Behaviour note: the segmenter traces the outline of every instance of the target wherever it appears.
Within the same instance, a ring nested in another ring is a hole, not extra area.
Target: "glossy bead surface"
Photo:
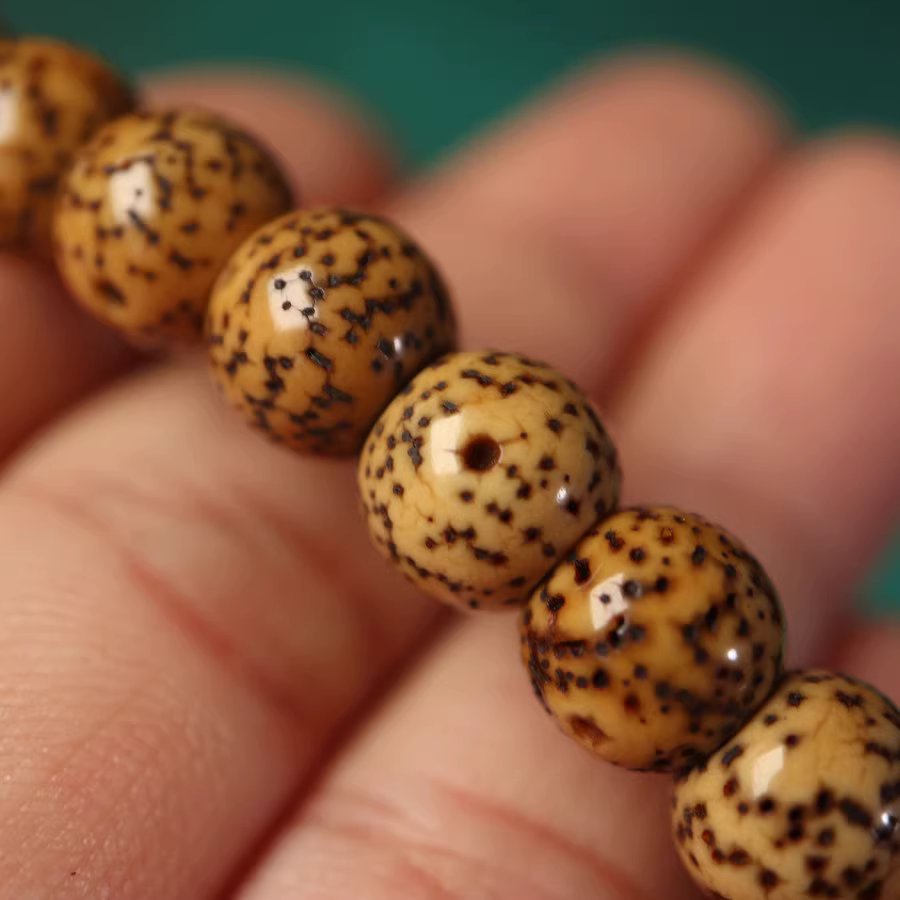
[[[894,900],[900,896],[900,714],[895,706],[867,684],[839,675],[816,671],[790,674],[748,724],[700,768],[677,784],[673,804],[673,824],[678,852],[697,883],[722,900],[794,900],[819,897],[849,900]]]
[[[466,608],[486,608],[518,604],[526,599],[534,585],[596,519],[617,505],[620,480],[615,448],[585,396],[556,370],[516,355],[488,351],[451,354],[422,372],[394,400],[376,424],[360,457],[359,486],[373,540],[383,553],[425,591],[453,605]]]
[[[0,38],[0,246],[23,243],[43,254],[50,254],[50,221],[60,175],[71,160],[72,154],[105,122],[128,111],[134,105],[131,92],[120,78],[93,55],[56,41],[27,38],[17,40]]]
[[[763,701],[780,673],[784,635],[781,606],[763,569],[736,538],[702,518],[667,506],[623,510],[594,526],[532,596],[521,620],[522,654],[537,695],[567,734],[606,760],[632,769],[675,770],[711,752],[733,734]]]
[[[240,247],[217,284],[210,305],[207,330],[213,371],[226,396],[259,428],[272,438],[302,452],[339,455],[357,452],[378,414],[415,373],[455,344],[455,320],[444,285],[430,261],[404,231],[378,217],[343,210],[317,209],[292,212],[263,227]]]
[[[212,285],[232,252],[248,234],[292,205],[290,190],[275,160],[252,138],[218,116],[198,111],[131,114],[106,125],[78,154],[62,186],[54,221],[55,250],[60,274],[78,301],[93,315],[126,334],[141,338],[192,340],[200,338]]]

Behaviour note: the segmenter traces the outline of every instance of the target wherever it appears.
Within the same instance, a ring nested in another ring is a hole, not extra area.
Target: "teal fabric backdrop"
[[[294,0],[161,0],[131,3],[119,0],[4,0],[3,15],[16,30],[57,35],[88,44],[132,71],[185,62],[239,60],[300,67],[351,90],[378,112],[414,163],[425,163],[554,77],[592,57],[637,44],[676,45],[725,58],[755,74],[762,84],[779,93],[802,128],[813,131],[861,122],[900,127],[900,4],[875,0],[833,0],[730,3],[719,0],[554,0],[337,0],[333,2]],[[876,608],[900,610],[900,535],[863,588],[867,601]]]

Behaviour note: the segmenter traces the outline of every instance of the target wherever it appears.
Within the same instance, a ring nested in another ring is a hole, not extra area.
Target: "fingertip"
[[[623,85],[636,95],[642,93],[663,105],[674,103],[670,114],[675,115],[687,109],[702,110],[708,116],[774,142],[782,141],[791,128],[789,118],[765,84],[746,70],[738,71],[721,59],[667,47],[648,47],[629,50],[607,59],[588,74],[588,81],[594,80],[613,85]]]
[[[391,183],[394,167],[388,140],[369,114],[357,103],[337,90],[293,73],[229,68],[182,70],[155,74],[144,84],[144,98],[151,106],[188,105],[199,106],[227,116],[266,143],[283,164],[304,205],[323,203],[368,203],[384,193]]]
[[[633,364],[632,347],[661,308],[677,297],[684,275],[729,224],[760,179],[777,163],[785,138],[782,114],[748,83],[716,66],[667,53],[642,52],[595,63],[525,109],[492,138],[479,141],[439,177],[414,187],[392,208],[434,252],[460,300],[464,335],[479,335],[478,341],[515,346],[567,367],[568,373],[606,394]],[[559,328],[546,328],[546,315],[537,316],[541,297],[553,297]]]
[[[886,191],[890,198],[900,197],[900,138],[892,133],[862,128],[854,128],[827,135],[810,144],[805,167],[808,177],[827,184],[835,191],[846,191],[848,201],[859,195],[882,200]]]

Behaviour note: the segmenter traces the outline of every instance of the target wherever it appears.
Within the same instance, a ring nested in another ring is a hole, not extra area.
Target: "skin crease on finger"
[[[408,634],[424,631],[435,614],[388,572],[375,589],[344,570],[335,553],[379,565],[356,521],[352,473],[333,479],[335,487],[308,528],[295,520],[298,501],[315,496],[314,482],[332,467],[324,463],[298,478],[291,458],[263,445],[213,397],[202,365],[154,368],[87,405],[51,433],[16,459],[1,488],[2,576],[4,735],[0,745],[6,779],[0,802],[9,812],[0,831],[0,890],[19,897],[55,894],[58,883],[85,896],[198,897],[232,868],[282,803],[335,721],[390,663]],[[257,82],[256,101],[240,75],[231,76],[246,87],[232,107],[225,89],[174,82],[152,92],[157,102],[178,103],[187,95],[251,125],[288,149],[309,137],[308,119],[318,123],[316,151],[294,154],[308,195],[333,202],[366,202],[385,185],[385,165],[367,146],[361,125],[343,121],[314,91]],[[43,372],[44,412],[55,411],[54,384],[76,382],[82,371],[99,372],[96,345],[68,327],[68,353],[54,355],[57,323],[65,327],[71,306],[48,287],[44,326],[35,323],[28,368]],[[306,693],[303,686],[339,640],[355,642],[343,678]],[[371,609],[391,598],[401,612],[391,631]],[[4,427],[22,434],[38,423],[16,419],[17,405],[5,405]],[[208,620],[180,598],[193,590],[210,605]],[[325,548],[317,535],[319,530],[348,535],[342,548]],[[31,500],[15,472],[35,466]],[[297,609],[306,594],[313,598],[303,606],[317,628],[301,627]],[[59,456],[46,467],[38,460],[55,447]],[[290,651],[298,661],[286,672],[281,661]],[[140,385],[156,385],[149,398]],[[132,818],[130,809],[152,810]],[[217,831],[210,823],[234,823]],[[225,492],[231,504],[215,502]]]
[[[0,676],[7,700],[4,754],[12,777],[0,799],[0,879],[20,896],[65,884],[85,896],[200,897],[216,892],[309,777],[338,725],[402,653],[415,652],[436,612],[377,562],[355,514],[351,470],[328,462],[301,462],[266,446],[212,400],[204,372],[184,363],[146,372],[86,406],[18,460],[6,479],[0,511],[0,547],[14,547],[0,574],[0,610],[4,618]],[[598,241],[616,227],[639,247],[643,206],[657,224],[647,238],[676,235],[679,253],[692,254],[777,151],[778,129],[761,107],[699,68],[659,63],[619,67],[611,77],[565,90],[545,110],[559,170],[573,173],[567,213]],[[489,232],[500,258],[515,258],[516,284],[507,285],[507,269],[475,261],[488,237],[469,225],[479,221],[476,156],[445,177],[456,183],[450,195],[432,187],[443,209],[435,214],[417,191],[392,207],[458,277],[464,320],[491,306],[504,316],[479,322],[483,340],[504,342],[504,325],[530,321],[539,326],[510,336],[522,350],[560,357],[612,260],[605,260],[576,304],[560,286],[573,258],[552,246],[543,254],[522,254],[523,233],[501,226],[492,208]],[[617,258],[621,305],[592,342],[596,360],[619,345],[649,308],[642,292],[661,288],[682,260],[647,252],[645,265],[628,267]],[[509,214],[553,218],[539,174],[546,170],[549,135],[526,130],[510,147],[509,176],[518,168],[519,203]],[[617,161],[659,173],[654,192],[608,202],[585,188],[584,171],[603,173],[606,148]],[[645,123],[633,136],[618,136],[617,122],[635,117]],[[577,376],[596,386],[589,354]],[[548,296],[560,305],[554,317],[542,316]],[[545,152],[524,154],[525,135]]]
[[[827,663],[836,628],[843,626],[854,582],[888,528],[897,504],[900,409],[882,398],[900,396],[896,336],[900,331],[895,286],[900,280],[900,148],[881,138],[842,138],[823,143],[795,157],[770,181],[657,335],[617,407],[619,437],[631,499],[672,499],[711,514],[757,549],[783,594],[788,614],[791,663]],[[245,900],[347,896],[389,897],[409,883],[408,897],[561,898],[589,896],[679,900],[696,896],[670,851],[664,782],[602,766],[553,733],[528,693],[508,624],[479,620],[462,624],[395,696],[325,781],[245,889]],[[896,638],[865,631],[838,654],[836,662],[897,696]]]

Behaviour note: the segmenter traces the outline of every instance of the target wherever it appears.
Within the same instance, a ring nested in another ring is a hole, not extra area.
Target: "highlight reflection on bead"
[[[673,806],[673,827],[677,847],[689,872],[702,887],[728,900],[767,900],[798,897],[893,898],[900,896],[900,858],[897,829],[900,812],[900,711],[870,686],[849,677],[820,671],[790,673],[738,734],[677,784]]]
[[[254,139],[219,116],[191,110],[130,114],[107,125],[77,154],[63,185],[53,224],[59,272],[73,295],[90,313],[129,337],[151,342],[200,341],[212,285],[232,252],[248,234],[292,205],[290,188],[277,163]]]
[[[217,283],[211,300],[207,325],[210,356],[215,377],[229,400],[266,436],[299,452],[344,456],[357,451],[377,416],[409,379],[430,361],[455,346],[455,319],[443,282],[431,262],[402,230],[381,218],[339,209],[316,209],[291,212],[269,223],[244,242]]]
[[[50,256],[51,218],[60,176],[68,166],[75,151],[104,123],[130,110],[134,102],[131,92],[119,76],[91,54],[60,42],[42,38],[5,39],[0,36],[0,247],[21,243],[41,255]]]
[[[359,487],[373,537],[380,550],[428,593],[461,608],[495,608],[522,603],[531,588],[597,518],[616,507],[620,478],[615,448],[585,396],[553,368],[515,355],[491,352],[469,352],[450,355],[420,373],[392,402],[375,426],[363,450],[359,468]]]
[[[771,688],[781,669],[783,625],[779,601],[759,564],[735,538],[700,517],[664,506],[623,511],[599,522],[570,552],[532,597],[522,617],[522,653],[536,693],[566,732],[606,760],[632,768],[670,770],[694,763],[734,733]]]

